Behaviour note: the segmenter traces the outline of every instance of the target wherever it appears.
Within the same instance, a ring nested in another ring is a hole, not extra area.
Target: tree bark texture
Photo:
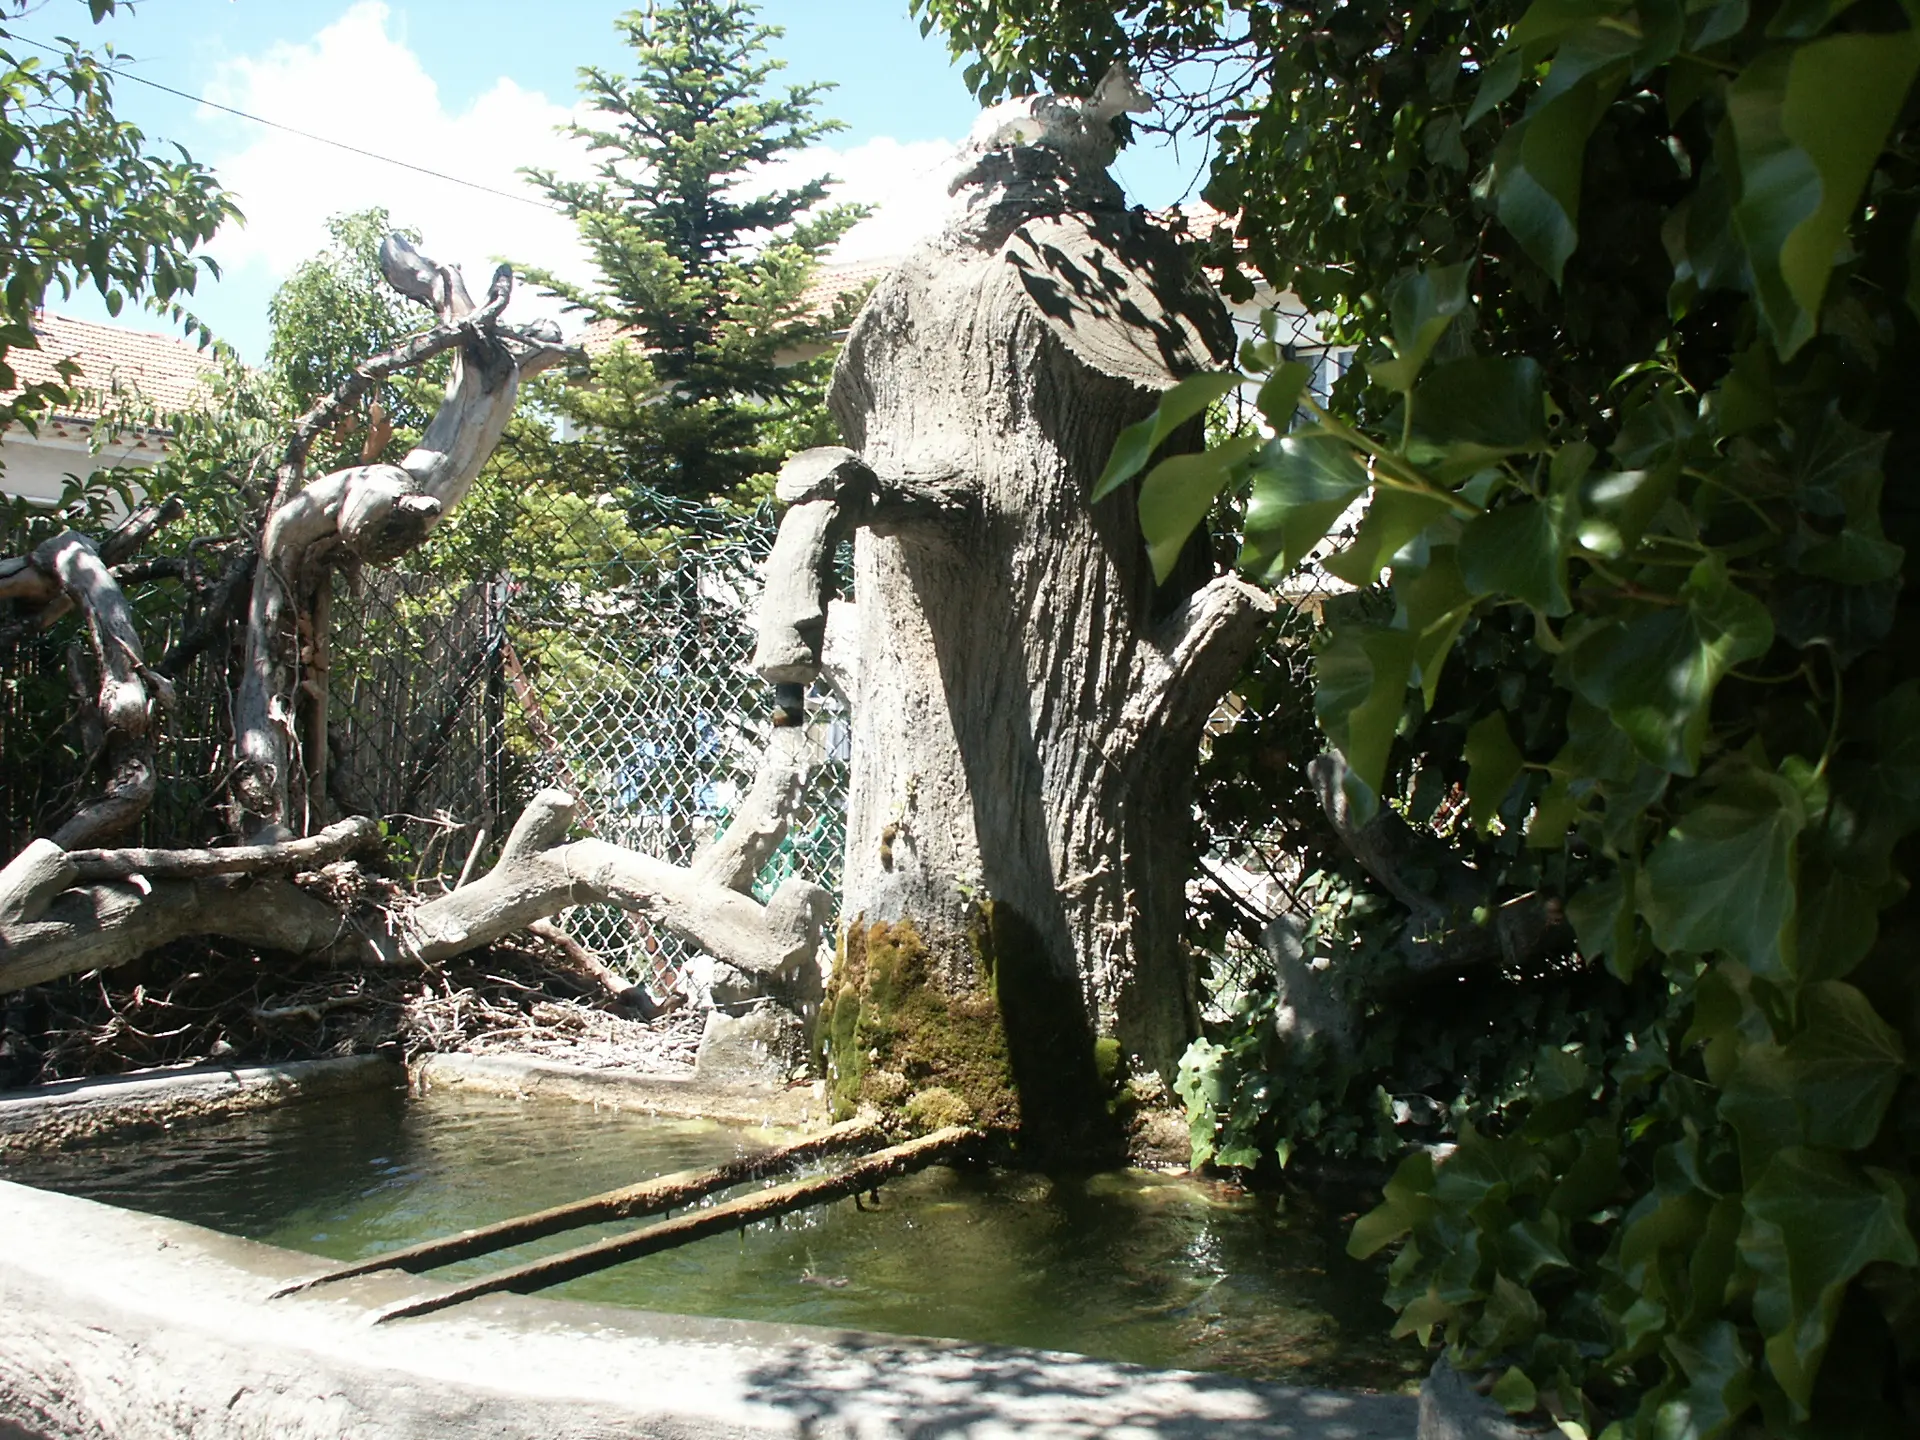
[[[969,1120],[1002,1125],[1016,1109],[1026,1133],[1072,1147],[1101,1129],[1117,1054],[1169,1079],[1197,1026],[1195,975],[1180,943],[1191,843],[1191,780],[1202,727],[1273,612],[1267,596],[1201,563],[1157,587],[1139,531],[1132,487],[1090,506],[1087,498],[1122,428],[1142,418],[1177,377],[1225,358],[1231,339],[1224,312],[1172,242],[1126,209],[1110,180],[1073,173],[1049,150],[1020,149],[989,156],[965,216],[880,283],[855,325],[836,370],[830,402],[849,444],[875,478],[855,548],[854,738],[840,966],[829,996],[835,1095],[843,1107],[931,1087],[956,1094]]]

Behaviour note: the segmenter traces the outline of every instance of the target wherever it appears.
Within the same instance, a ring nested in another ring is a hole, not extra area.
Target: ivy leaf
[[[1800,649],[1826,647],[1843,666],[1878,645],[1891,632],[1899,588],[1898,581],[1889,580],[1866,585],[1848,585],[1810,578],[1785,578],[1776,586],[1769,608],[1781,639]]]
[[[1626,75],[1627,66],[1620,62],[1601,75],[1588,75],[1540,106],[1508,131],[1496,151],[1489,180],[1499,220],[1558,286],[1566,263],[1578,244],[1577,221],[1586,142]]]
[[[1503,1373],[1490,1390],[1489,1397],[1510,1414],[1526,1414],[1534,1410],[1539,1402],[1537,1388],[1528,1376],[1516,1366],[1511,1366]]]
[[[1686,1433],[1704,1436],[1721,1434],[1753,1404],[1753,1364],[1735,1324],[1719,1319],[1687,1335],[1669,1336],[1664,1347],[1689,1381],[1681,1402],[1687,1410],[1688,1429],[1673,1426],[1663,1409],[1661,1433]]]
[[[1472,822],[1477,833],[1484,837],[1498,814],[1499,807],[1524,767],[1523,756],[1511,738],[1503,715],[1496,711],[1477,722],[1468,732],[1463,753],[1469,766],[1467,792]]]
[[[1324,731],[1345,757],[1352,774],[1377,795],[1381,789],[1389,749],[1404,713],[1414,638],[1407,630],[1345,625],[1319,651],[1316,668],[1315,709]]]
[[[1330,435],[1289,435],[1267,443],[1253,459],[1253,483],[1245,525],[1245,539],[1239,568],[1251,578],[1268,584],[1298,565],[1337,519],[1370,484],[1367,472],[1346,442]]]
[[[1207,372],[1186,377],[1165,393],[1153,414],[1120,432],[1106,466],[1090,494],[1093,502],[1104,498],[1145,468],[1155,451],[1181,426],[1245,382],[1245,377],[1234,371]]]
[[[1276,367],[1258,390],[1256,404],[1262,415],[1277,433],[1283,433],[1289,428],[1310,375],[1309,367],[1299,361],[1286,361]]]
[[[1565,541],[1574,513],[1570,496],[1555,496],[1543,501],[1525,500],[1478,515],[1463,528],[1458,548],[1462,578],[1471,594],[1515,597],[1544,614],[1562,617],[1572,609],[1567,592]]]
[[[1740,1136],[1743,1167],[1751,1174],[1761,1170],[1776,1151],[1800,1144],[1835,1150],[1863,1150],[1875,1138],[1906,1066],[1899,1034],[1880,1018],[1862,992],[1842,982],[1821,982],[1802,990],[1803,1028],[1784,1046],[1764,1043],[1747,1047],[1720,1103],[1720,1111]]]
[[[1357,1220],[1348,1240],[1347,1253],[1355,1259],[1366,1259],[1423,1224],[1433,1211],[1434,1164],[1430,1152],[1419,1149],[1402,1161],[1383,1190],[1383,1201],[1380,1205]]]
[[[1569,1221],[1581,1220],[1598,1210],[1621,1190],[1623,1181],[1619,1166],[1620,1146],[1619,1137],[1603,1124],[1596,1124],[1587,1130],[1576,1159],[1558,1181],[1546,1200],[1547,1209]]]
[[[1912,1268],[1920,1259],[1905,1219],[1906,1197],[1896,1178],[1883,1171],[1857,1169],[1839,1157],[1806,1147],[1779,1151],[1743,1197],[1747,1221],[1739,1241],[1740,1254],[1757,1279],[1752,1310],[1765,1338],[1765,1353],[1772,1376],[1804,1415],[1849,1281],[1876,1260]]]
[[[1450,546],[1432,550],[1425,569],[1407,574],[1396,568],[1392,586],[1413,638],[1412,660],[1419,677],[1425,706],[1431,710],[1444,664],[1460,631],[1472,613],[1472,602],[1460,575],[1455,548]]]
[[[1492,1290],[1483,1306],[1479,1317],[1468,1333],[1472,1342],[1484,1352],[1504,1352],[1518,1348],[1538,1334],[1545,1321],[1544,1311],[1529,1291],[1503,1274],[1495,1273]]]
[[[1817,515],[1846,518],[1856,524],[1878,525],[1883,478],[1882,461],[1890,435],[1884,431],[1868,431],[1852,424],[1836,411],[1826,415],[1795,449],[1793,458],[1794,500],[1802,509]]]
[[[1452,483],[1507,455],[1538,452],[1546,444],[1543,375],[1538,363],[1528,358],[1469,357],[1438,366],[1413,390],[1409,400],[1413,423],[1408,455],[1415,464],[1434,468],[1443,480]]]
[[[1875,777],[1900,805],[1911,823],[1920,819],[1920,681],[1907,680],[1888,692],[1873,708],[1872,721],[1876,760]]]
[[[1822,300],[1850,219],[1920,65],[1920,34],[1903,29],[1889,32],[1843,34],[1766,51],[1750,63],[1728,91],[1728,113],[1739,161],[1741,198],[1733,213],[1734,228],[1749,259],[1759,308],[1782,359],[1792,357],[1815,333]]]
[[[1736,355],[1727,375],[1703,405],[1703,415],[1716,436],[1725,439],[1768,425],[1777,417],[1777,407],[1770,352],[1764,342],[1757,342]]]
[[[1658,609],[1620,624],[1597,626],[1582,633],[1564,656],[1567,678],[1576,693],[1607,711],[1647,759],[1676,774],[1691,775],[1696,771],[1707,731],[1711,698],[1720,681],[1732,666],[1765,653],[1774,639],[1771,620],[1759,601],[1732,584],[1721,561],[1711,558],[1696,566],[1678,597],[1683,603]]]
[[[1827,28],[1831,21],[1853,6],[1858,0],[1785,0],[1766,27],[1766,35],[1775,38],[1798,39],[1811,38]]]
[[[1501,52],[1483,73],[1479,87],[1463,121],[1464,126],[1470,126],[1511,97],[1523,77],[1523,65],[1520,51],[1510,45]]]
[[[1398,551],[1450,510],[1445,498],[1397,488],[1378,488],[1353,541],[1323,563],[1326,571],[1361,589],[1373,584]]]
[[[1686,813],[1650,851],[1640,877],[1641,910],[1660,949],[1704,956],[1724,952],[1760,975],[1784,976],[1790,971],[1785,956],[1795,908],[1796,839],[1805,819],[1797,797],[1785,780],[1760,774],[1753,783],[1721,786],[1706,802]]]
[[[1466,265],[1425,268],[1399,277],[1387,297],[1396,358],[1370,364],[1370,377],[1391,390],[1403,392],[1411,389],[1425,363],[1451,323],[1469,308]]]
[[[1920,316],[1920,216],[1916,216],[1914,227],[1910,230],[1906,247],[1907,279],[1904,297],[1909,310],[1916,316]]]
[[[1243,462],[1263,441],[1259,435],[1236,436],[1204,452],[1172,456],[1157,464],[1141,484],[1137,507],[1142,534],[1146,540],[1156,580],[1165,583],[1193,531],[1202,522],[1224,485]]]
[[[1795,566],[1803,573],[1845,584],[1862,585],[1888,580],[1899,574],[1904,557],[1904,548],[1878,535],[1848,524],[1838,534],[1816,541],[1801,552]]]
[[[1878,889],[1826,865],[1802,865],[1795,951],[1801,980],[1837,979],[1851,972],[1870,951],[1878,933],[1878,913],[1883,901]]]
[[[1645,947],[1640,943],[1634,904],[1635,889],[1629,873],[1622,871],[1601,880],[1591,881],[1566,902],[1566,915],[1573,928],[1580,954],[1590,960],[1603,959],[1609,971],[1623,981],[1630,981],[1645,955]]]

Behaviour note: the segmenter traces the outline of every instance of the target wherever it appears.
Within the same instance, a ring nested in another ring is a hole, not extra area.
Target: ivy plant
[[[1912,1229],[1916,1016],[1905,855],[1920,820],[1920,678],[1902,635],[1920,339],[1920,202],[1910,128],[1920,20],[1902,4],[1537,0],[1524,8],[1464,1],[1407,9],[1352,49],[1395,97],[1392,147],[1371,155],[1310,130],[1291,144],[1254,144],[1276,105],[1238,133],[1215,172],[1216,192],[1262,173],[1321,201],[1314,165],[1354,175],[1356,200],[1387,192],[1401,210],[1325,226],[1367,249],[1295,260],[1361,362],[1324,403],[1271,331],[1244,344],[1236,371],[1187,381],[1119,445],[1096,494],[1134,485],[1148,550],[1164,572],[1218,495],[1247,487],[1241,571],[1277,583],[1352,519],[1322,570],[1380,603],[1331,609],[1315,637],[1315,715],[1344,760],[1351,813],[1406,807],[1425,755],[1464,768],[1465,847],[1499,839],[1564,910],[1575,963],[1658,1001],[1600,1044],[1572,1036],[1536,1049],[1515,1103],[1402,1161],[1380,1206],[1355,1227],[1355,1254],[1389,1251],[1398,1331],[1443,1341],[1514,1412],[1544,1411],[1571,1437],[1914,1434],[1920,1262]],[[1271,435],[1156,465],[1155,446],[1182,417],[1236,387],[1254,396]],[[1255,1130],[1217,1108],[1224,1044],[1189,1057],[1203,1150],[1241,1147]],[[1474,659],[1485,635],[1510,635],[1528,657],[1499,684]],[[1275,68],[1297,127],[1328,103]],[[1245,228],[1274,235],[1271,204]]]

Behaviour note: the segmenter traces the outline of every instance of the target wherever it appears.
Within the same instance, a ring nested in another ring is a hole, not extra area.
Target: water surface
[[[1416,1347],[1387,1341],[1381,1276],[1344,1256],[1345,1231],[1363,1196],[1327,1190],[1251,1195],[1229,1187],[1132,1171],[1073,1177],[940,1167],[886,1184],[876,1210],[843,1202],[621,1265],[543,1293],[670,1312],[896,1332],[1050,1348],[1151,1365],[1223,1370],[1255,1378],[1369,1389],[1402,1389],[1425,1369]],[[772,1145],[780,1136],[711,1122],[660,1119],[560,1102],[436,1092],[420,1097],[377,1091],[299,1103],[195,1130],[7,1163],[1,1176],[347,1261]],[[590,1227],[434,1271],[439,1278],[463,1278],[645,1224],[645,1220]]]

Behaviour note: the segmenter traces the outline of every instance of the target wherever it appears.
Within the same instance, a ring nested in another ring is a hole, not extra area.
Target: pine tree
[[[814,313],[804,296],[822,256],[863,215],[860,206],[824,206],[829,179],[767,190],[756,183],[761,167],[843,127],[814,115],[824,84],[767,87],[784,62],[762,57],[783,30],[755,23],[756,9],[742,0],[673,0],[622,16],[615,24],[636,57],[632,77],[583,68],[580,89],[607,127],[571,126],[594,156],[594,179],[574,182],[537,169],[528,176],[573,218],[600,275],[597,286],[573,285],[536,268],[528,276],[594,321],[616,327],[623,340],[595,360],[591,384],[564,388],[553,403],[592,436],[571,458],[606,485],[641,484],[682,495],[723,495],[775,470],[789,444],[816,442],[826,364],[821,354],[849,316]]]

